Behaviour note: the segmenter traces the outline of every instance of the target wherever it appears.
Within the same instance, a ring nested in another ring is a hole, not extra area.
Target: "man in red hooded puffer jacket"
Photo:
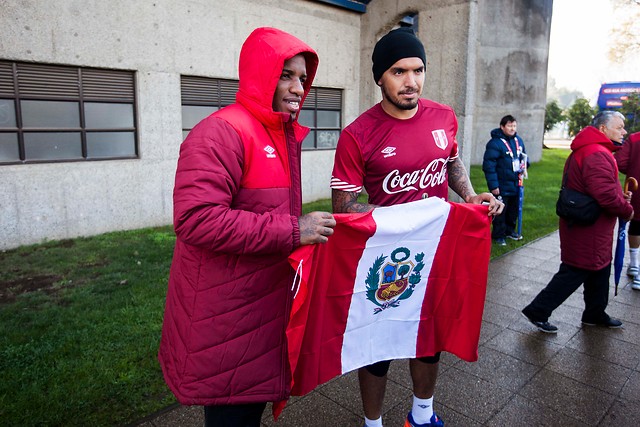
[[[628,136],[628,137],[622,148],[615,153],[616,159],[620,172],[626,174],[627,178],[632,177],[640,181],[640,132],[636,132]],[[634,218],[629,224],[628,234],[629,248],[629,256],[630,262],[626,273],[633,278],[631,288],[635,290],[640,290],[640,259],[639,255],[640,251],[640,219]],[[631,203],[634,210],[640,210],[640,192],[636,191],[632,196]]]
[[[561,264],[559,270],[548,284],[522,312],[529,321],[541,331],[547,333],[557,333],[557,327],[548,322],[549,315],[559,306],[583,283],[585,308],[582,314],[582,324],[587,325],[595,325],[619,329],[623,324],[618,320],[610,317],[605,311],[608,304],[613,238],[613,231],[618,217],[627,220],[633,219],[634,210],[630,204],[631,192],[623,193],[618,176],[618,169],[613,155],[616,145],[620,145],[626,133],[624,126],[624,117],[620,112],[604,111],[597,114],[591,125],[581,130],[576,136],[571,145],[572,153],[565,164],[566,182],[564,186],[592,196],[602,208],[602,212],[594,224],[585,226],[569,223],[561,217],[559,224],[561,251]]]
[[[177,239],[170,273],[159,358],[166,382],[182,405],[205,405],[205,426],[258,426],[267,402],[288,399],[290,390],[290,375],[285,334],[293,293],[291,289],[295,275],[286,258],[297,246],[325,242],[332,233],[335,221],[329,212],[315,212],[302,216],[300,160],[302,141],[309,131],[297,123],[297,115],[311,86],[318,64],[317,55],[309,46],[291,35],[273,28],[258,28],[249,35],[240,52],[239,87],[235,103],[211,115],[194,127],[181,146],[174,187],[174,225]]]

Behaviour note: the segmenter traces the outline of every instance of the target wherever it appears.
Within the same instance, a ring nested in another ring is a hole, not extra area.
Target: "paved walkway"
[[[613,330],[597,327],[582,327],[580,321],[583,304],[580,289],[552,314],[550,321],[559,327],[559,334],[551,335],[539,332],[521,316],[520,311],[549,281],[559,266],[559,240],[557,232],[530,243],[491,262],[479,351],[479,362],[467,363],[449,354],[444,354],[435,396],[435,409],[448,426],[596,426],[635,427],[640,425],[640,292],[630,289],[628,278],[623,275],[618,295],[614,298],[612,285],[608,313],[624,322],[624,329]],[[362,427],[361,407],[356,374],[351,373],[327,383],[306,396],[291,399],[278,422],[274,423],[268,409],[263,420],[263,426],[297,427]],[[397,361],[392,364],[386,396],[383,419],[387,427],[400,427],[411,405],[411,384],[406,361]],[[143,427],[202,426],[202,408],[177,406],[137,423]]]

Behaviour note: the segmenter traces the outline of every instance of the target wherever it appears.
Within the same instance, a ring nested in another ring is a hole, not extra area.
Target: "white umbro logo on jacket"
[[[386,155],[383,157],[385,158],[397,155],[396,154],[395,152],[396,148],[397,147],[386,147],[380,152]]]
[[[264,149],[264,150],[267,154],[266,157],[269,158],[276,158],[276,156],[274,153],[276,150],[272,147],[269,145],[267,145]]]

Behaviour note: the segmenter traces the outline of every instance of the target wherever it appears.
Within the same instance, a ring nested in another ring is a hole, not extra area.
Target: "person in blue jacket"
[[[493,223],[492,237],[494,242],[502,246],[506,245],[505,237],[518,241],[523,237],[518,234],[515,227],[518,217],[519,205],[518,201],[519,195],[519,188],[522,184],[522,179],[528,165],[524,141],[516,134],[517,126],[516,118],[511,115],[505,115],[500,122],[500,128],[491,130],[491,140],[487,143],[482,165],[489,191],[505,204],[504,212],[494,218]]]

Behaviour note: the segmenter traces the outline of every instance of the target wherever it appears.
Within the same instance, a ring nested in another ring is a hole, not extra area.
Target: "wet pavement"
[[[581,288],[553,313],[549,321],[560,328],[556,335],[539,332],[519,312],[548,282],[558,269],[560,262],[559,238],[556,232],[518,248],[491,262],[479,349],[479,361],[467,363],[450,354],[443,354],[433,408],[448,426],[598,426],[635,427],[640,425],[640,291],[631,290],[630,279],[623,273],[618,293],[614,298],[612,276],[608,314],[623,321],[623,329],[582,326],[580,321],[583,304]],[[263,418],[263,426],[293,427],[363,426],[363,419],[356,372],[352,372],[327,383],[305,396],[292,398],[277,423],[272,420],[269,406]],[[394,361],[391,367],[385,401],[383,420],[386,427],[401,427],[413,401],[407,361]],[[147,427],[203,426],[202,408],[176,405],[139,421],[135,425]]]

